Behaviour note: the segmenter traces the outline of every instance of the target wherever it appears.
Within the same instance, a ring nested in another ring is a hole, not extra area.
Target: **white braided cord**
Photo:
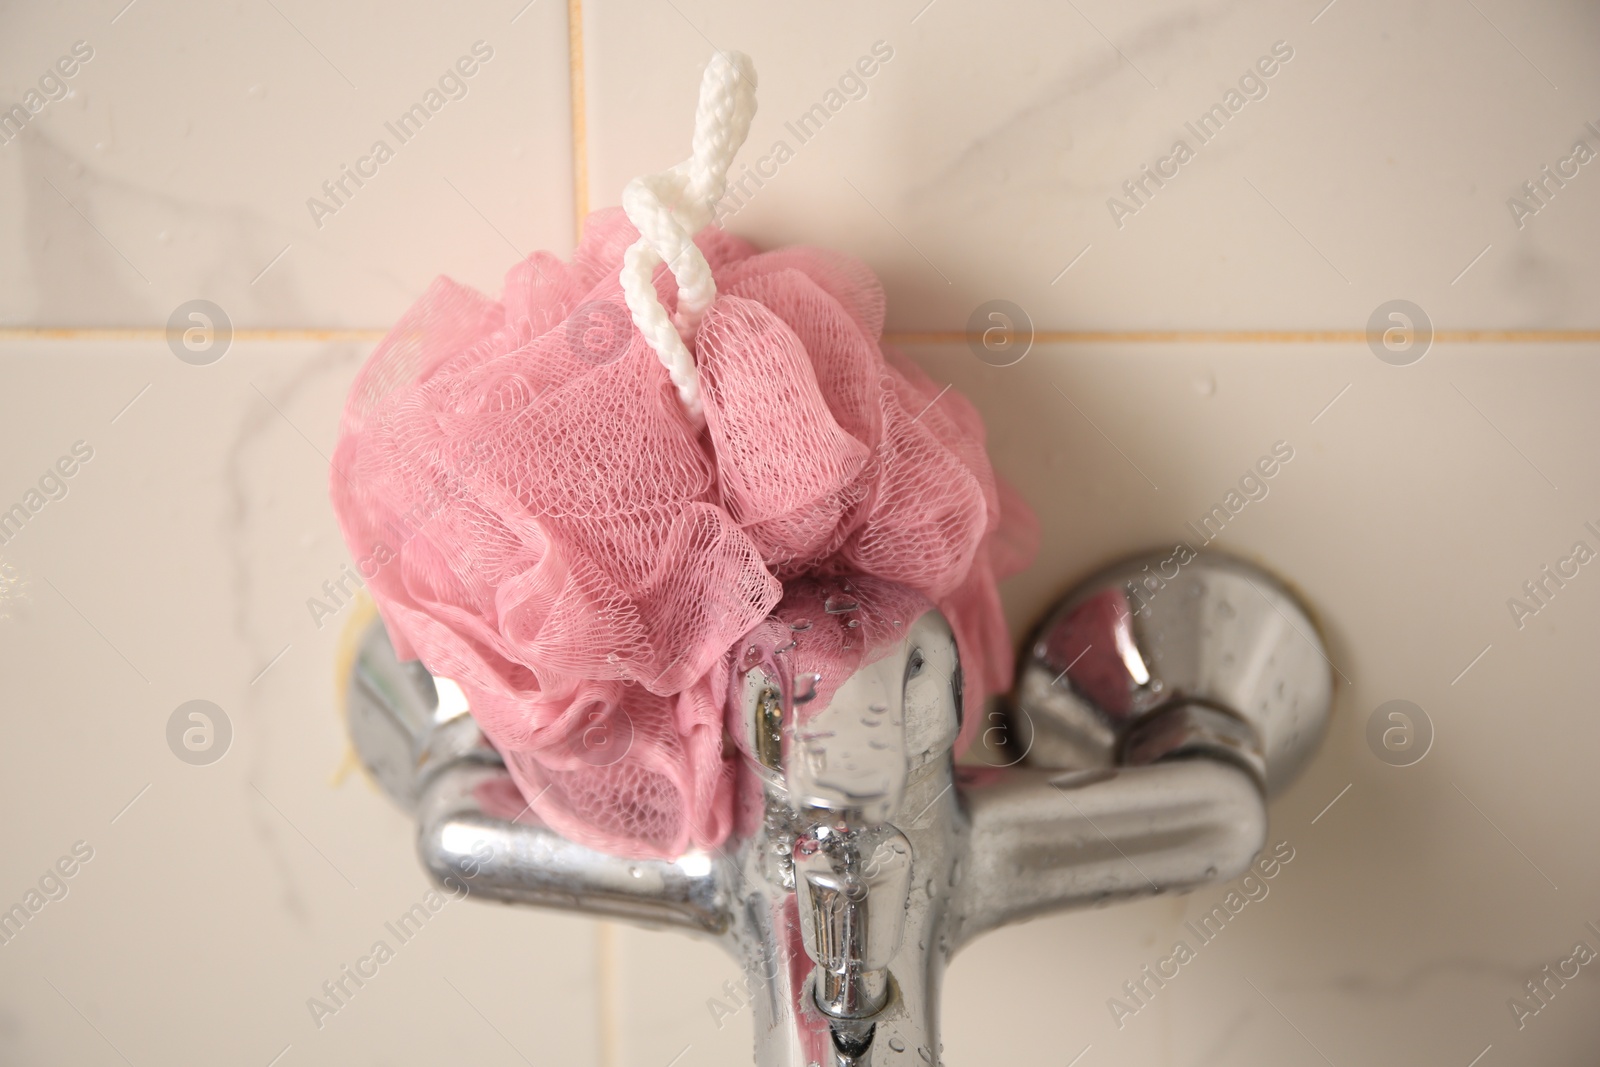
[[[690,348],[702,317],[717,293],[706,258],[694,244],[692,236],[710,222],[715,205],[725,195],[727,170],[747,136],[756,107],[756,73],[749,57],[739,52],[716,52],[703,75],[696,115],[691,158],[665,171],[635,179],[623,190],[622,207],[641,237],[625,251],[620,280],[633,321],[665,367],[691,420],[698,426],[704,418],[696,367]],[[669,316],[652,282],[655,268],[665,262],[678,285],[677,314]]]

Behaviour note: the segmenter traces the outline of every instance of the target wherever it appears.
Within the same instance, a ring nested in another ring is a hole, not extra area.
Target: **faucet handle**
[[[1071,768],[1114,767],[1200,750],[1243,764],[1272,796],[1293,780],[1314,753],[1326,729],[1333,692],[1333,671],[1311,615],[1291,590],[1257,566],[1213,550],[1197,553],[1181,544],[1169,556],[1159,552],[1123,561],[1096,575],[1067,597],[1044,621],[1020,667],[1017,709],[1030,727],[1028,761],[1035,766]]]
[[[801,932],[805,950],[815,965],[818,983],[814,993],[819,1007],[833,1017],[846,1019],[867,1017],[880,1011],[888,999],[888,969],[901,944],[912,873],[912,850],[904,834],[892,826],[882,825],[842,832],[823,826],[813,827],[796,839],[794,857]]]
[[[767,881],[775,891],[794,892],[802,945],[812,964],[808,995],[829,1023],[841,1055],[863,1039],[892,998],[891,965],[917,972],[901,955],[911,908],[914,864],[929,873],[929,886],[946,881],[945,852],[918,821],[953,789],[951,750],[960,728],[962,683],[958,649],[949,622],[924,597],[904,587],[866,577],[792,582],[775,614],[753,632],[732,692],[736,740],[765,787],[767,822],[774,846],[761,854]],[[912,840],[924,851],[914,861]]]
[[[454,685],[398,661],[379,624],[363,640],[348,687],[351,732],[366,766],[419,822],[419,851],[434,878],[471,876],[474,896],[674,926],[719,938],[767,991],[751,1000],[759,1064],[857,1066],[895,1059],[938,1063],[939,974],[951,953],[988,929],[1059,910],[1188,887],[1245,870],[1266,838],[1264,793],[1294,776],[1325,730],[1333,674],[1310,616],[1289,591],[1247,564],[1209,555],[1120,566],[1074,594],[1045,622],[1025,663],[1012,726],[1033,725],[1018,767],[968,768],[957,778],[950,753],[962,716],[960,663],[949,625],[922,597],[869,579],[799,581],[751,639],[729,680],[728,732],[742,751],[741,831],[722,849],[655,861],[612,856],[565,841],[553,829],[515,816],[515,788],[493,749],[482,742]]]
[[[431,676],[418,661],[399,662],[383,624],[374,622],[364,632],[357,648],[345,694],[345,709],[350,737],[363,764],[391,799],[406,812],[415,814],[428,785],[440,773],[462,761],[486,765],[499,764],[499,754],[486,742],[468,711],[467,699],[453,680]]]

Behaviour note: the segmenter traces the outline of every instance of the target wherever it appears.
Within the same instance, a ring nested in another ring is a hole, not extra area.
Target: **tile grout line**
[[[1033,341],[1038,344],[1129,343],[1170,343],[1185,344],[1218,343],[1350,344],[1367,342],[1367,333],[1360,330],[1253,330],[1247,329],[1143,330],[1051,330],[1034,330]],[[1440,343],[1600,343],[1600,329],[1459,329],[1434,331],[1433,340]],[[947,344],[962,343],[976,336],[960,330],[938,331],[884,331],[883,340],[905,344]]]
[[[1083,331],[1037,331],[1033,339],[1039,343],[1351,343],[1366,340],[1365,331],[1295,330],[1133,330]],[[574,224],[574,247],[581,238],[583,224],[589,210],[585,58],[582,0],[567,0],[569,83]],[[26,340],[161,340],[167,335],[163,327],[0,327],[0,342]],[[1434,335],[1435,342],[1478,343],[1600,343],[1600,329],[1566,330],[1437,330]],[[346,341],[377,342],[389,332],[378,328],[293,328],[235,329],[235,341]],[[886,331],[883,340],[901,344],[938,344],[966,342],[970,335],[961,331],[911,331]]]
[[[1220,343],[1247,344],[1356,344],[1367,340],[1364,331],[1295,330],[1037,330],[1032,338],[1035,344],[1197,344]],[[19,326],[0,328],[0,341],[162,341],[167,337],[165,326],[91,327]],[[1600,342],[1600,329],[1542,330],[1463,329],[1435,331],[1435,343],[1486,344],[1536,343],[1541,344],[1583,344]],[[343,328],[291,327],[235,328],[231,340],[238,342],[378,342],[390,332],[388,328],[361,327]],[[906,331],[885,331],[883,341],[896,344],[965,344],[970,335],[962,331]]]
[[[582,229],[588,210],[588,172],[586,99],[582,0],[567,0],[569,49],[569,100],[571,117],[574,245],[581,239]]]
[[[620,1010],[616,963],[616,925],[603,919],[597,923],[596,942],[596,972],[598,991],[599,1064],[603,1067],[616,1067],[618,1042],[616,1028]]]

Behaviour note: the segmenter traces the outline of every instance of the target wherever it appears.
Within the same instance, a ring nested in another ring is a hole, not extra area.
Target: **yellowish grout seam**
[[[588,178],[586,92],[584,66],[583,23],[582,0],[568,0],[569,68],[569,99],[571,111],[574,243],[581,239],[583,223],[588,213]]]
[[[1350,344],[1364,342],[1364,331],[1346,330],[1043,330],[1033,333],[1033,344]],[[574,224],[574,243],[581,239],[583,222],[589,211],[587,122],[582,0],[567,0],[569,51],[569,82]],[[162,341],[168,333],[164,327],[30,327],[0,327],[0,341]],[[1434,343],[1483,344],[1600,343],[1600,329],[1546,330],[1435,330]],[[233,330],[233,340],[245,342],[379,342],[389,331],[381,328],[244,328]],[[883,341],[904,345],[934,345],[957,344],[981,339],[961,331],[911,331],[886,331]]]
[[[1039,330],[1032,335],[1035,344],[1085,344],[1108,343],[1185,344],[1228,343],[1257,344],[1340,344],[1361,343],[1367,340],[1367,333],[1357,330]],[[1435,330],[1431,338],[1437,343],[1586,343],[1600,341],[1600,329],[1553,330],[1512,330],[1468,329],[1464,330]],[[884,334],[885,341],[902,344],[946,344],[981,340],[981,336],[960,331],[889,331]]]
[[[599,920],[597,924],[596,945],[596,967],[598,991],[599,1062],[602,1067],[616,1067],[618,1050],[617,1031],[619,1020],[620,993],[617,971],[616,925],[609,920]]]
[[[136,327],[0,327],[0,341],[79,341],[102,342],[129,341],[165,341],[168,329],[160,326]],[[332,342],[336,341],[377,342],[389,332],[385,329],[363,328],[242,328],[233,330],[231,337],[234,341]]]
[[[1366,341],[1365,332],[1352,330],[1043,330],[1033,333],[1033,344],[1351,344]],[[574,243],[581,239],[583,223],[589,211],[588,153],[582,0],[567,0],[569,51],[569,83],[574,224]],[[0,341],[75,341],[102,342],[166,340],[165,327],[28,327],[0,327]],[[1600,342],[1600,329],[1544,330],[1435,330],[1434,343],[1479,344],[1563,344]],[[345,342],[378,343],[389,331],[381,328],[244,328],[233,330],[232,340],[247,342]],[[882,340],[899,345],[940,345],[979,341],[980,337],[960,331],[911,331],[886,331]]]
[[[569,72],[569,94],[571,113],[574,246],[581,240],[583,224],[589,212],[586,98],[582,0],[568,0]],[[620,1010],[620,991],[617,969],[616,927],[611,921],[601,920],[596,925],[596,976],[598,1061],[601,1067],[616,1067],[618,1060]],[[379,340],[386,331],[364,331],[364,340]]]
[[[1098,331],[1044,330],[1033,333],[1034,344],[1352,344],[1366,341],[1364,331],[1208,330],[1108,330]],[[142,327],[0,327],[0,341],[22,341],[152,342],[166,340],[166,327],[146,326]],[[1434,343],[1477,344],[1564,344],[1600,342],[1600,329],[1542,330],[1467,330],[1435,330]],[[242,328],[233,330],[232,340],[244,342],[378,342],[390,331],[378,328]],[[978,341],[981,337],[960,331],[886,331],[883,341],[904,345],[942,345]]]

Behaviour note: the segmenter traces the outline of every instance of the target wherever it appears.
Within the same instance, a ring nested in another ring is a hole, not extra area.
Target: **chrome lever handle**
[[[397,801],[417,814],[423,863],[440,881],[474,860],[473,892],[498,899],[673,926],[717,938],[743,962],[752,984],[758,1064],[860,1066],[874,1062],[939,1062],[938,1005],[942,966],[959,947],[987,930],[1058,910],[1191,887],[1244,870],[1265,840],[1265,794],[1287,783],[1319,743],[1330,704],[1330,672],[1309,617],[1289,593],[1259,570],[1227,557],[1198,557],[1152,590],[1145,559],[1112,569],[1062,603],[1036,635],[1022,672],[1012,724],[1028,749],[1022,766],[954,768],[949,751],[958,726],[955,647],[943,618],[932,611],[910,626],[904,647],[851,676],[801,729],[761,670],[745,670],[730,724],[746,756],[744,784],[767,802],[764,826],[713,855],[693,852],[674,861],[627,860],[578,846],[515,811],[509,777],[467,719],[421,671],[397,663],[380,626],[368,632],[350,688],[351,729],[363,759]],[[914,652],[939,671],[910,671]],[[861,722],[884,715],[882,734]]]
[[[953,894],[950,925],[952,951],[994,928],[1064,910],[1188,889],[1243,873],[1266,842],[1267,816],[1260,789],[1252,775],[1230,762],[1202,758],[1177,760],[1146,766],[1071,772],[1018,767],[962,789],[970,821],[966,874]]]
[[[827,1015],[845,1019],[865,1018],[881,1011],[888,998],[888,968],[901,946],[912,875],[912,849],[904,834],[892,826],[881,825],[840,834],[816,826],[798,839],[795,846],[795,879],[799,902],[798,909],[804,948],[816,966],[818,1007]]]
[[[922,795],[933,781],[945,792],[951,785],[950,751],[959,730],[960,678],[953,635],[942,615],[923,606],[917,618],[893,625],[894,640],[832,688],[824,707],[808,707],[814,684],[796,685],[792,675],[807,649],[760,657],[744,670],[735,720],[745,729],[738,741],[754,780],[760,780],[771,824],[787,835],[788,869],[771,872],[767,883],[780,892],[793,888],[802,945],[811,963],[810,1004],[831,1022],[828,1029],[846,1042],[860,1037],[846,1023],[879,1015],[890,1002],[892,964],[905,941],[913,876],[945,879],[940,860],[926,847],[918,860],[912,841],[897,823],[922,813],[905,808],[909,789]],[[836,594],[818,593],[817,601],[834,605],[830,613],[852,613],[869,590],[857,590],[846,581]]]

